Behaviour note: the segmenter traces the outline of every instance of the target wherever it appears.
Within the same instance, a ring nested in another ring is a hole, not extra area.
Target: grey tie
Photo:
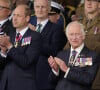
[[[40,33],[41,31],[42,24],[38,24],[38,27],[36,31]]]

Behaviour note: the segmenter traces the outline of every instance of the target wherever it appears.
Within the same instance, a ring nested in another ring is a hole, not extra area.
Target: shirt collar
[[[21,34],[22,37],[28,29],[28,26],[26,27],[19,32],[16,30],[16,32]]]
[[[41,30],[44,28],[48,21],[48,19],[45,20],[40,22],[37,21],[37,25],[40,24],[42,24]]]
[[[71,53],[74,49],[77,53],[80,53],[82,50],[84,46],[84,43],[82,43],[82,45],[75,49],[72,48],[72,45],[71,48]]]
[[[0,28],[8,19],[7,17],[7,19],[0,21]]]

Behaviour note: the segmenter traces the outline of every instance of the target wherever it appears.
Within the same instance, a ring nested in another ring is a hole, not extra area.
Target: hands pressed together
[[[66,72],[68,68],[68,67],[64,61],[62,59],[55,57],[50,56],[48,59],[48,62],[51,68],[53,68],[57,73],[59,69],[66,73]]]
[[[5,34],[4,35],[0,35],[0,48],[2,53],[6,53],[9,48],[10,50],[10,48],[12,45],[10,41],[10,37]]]

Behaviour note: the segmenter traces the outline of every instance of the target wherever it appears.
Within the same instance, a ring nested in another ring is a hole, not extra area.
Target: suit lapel
[[[10,34],[12,44],[14,45],[15,41],[16,34],[16,30],[13,30],[15,31],[11,33],[11,36]]]
[[[64,60],[65,60],[66,64],[68,65],[70,54],[70,49],[71,48],[67,49]]]
[[[87,47],[84,47],[80,53],[79,56],[86,57],[87,57],[89,51]]]
[[[42,35],[47,34],[50,29],[51,29],[52,24],[49,20],[43,29],[41,33]]]

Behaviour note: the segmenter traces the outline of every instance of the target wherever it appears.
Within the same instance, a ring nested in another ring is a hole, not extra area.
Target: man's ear
[[[8,15],[9,17],[12,13],[12,11],[10,9]]]
[[[29,22],[30,18],[30,16],[26,16],[26,21]]]

